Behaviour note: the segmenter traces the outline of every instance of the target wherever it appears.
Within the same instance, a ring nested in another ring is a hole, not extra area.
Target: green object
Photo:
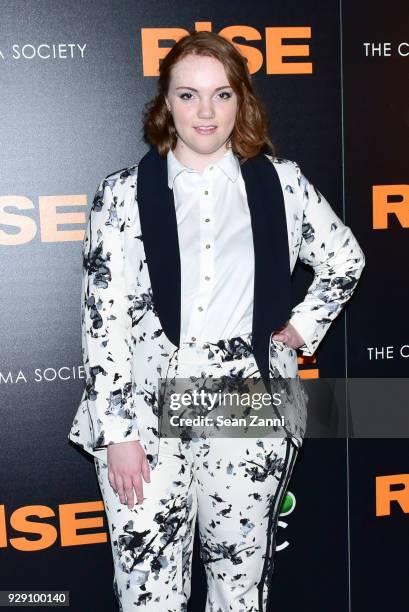
[[[287,513],[291,510],[294,505],[294,501],[292,496],[287,493],[286,494],[281,505],[279,514],[283,513]]]

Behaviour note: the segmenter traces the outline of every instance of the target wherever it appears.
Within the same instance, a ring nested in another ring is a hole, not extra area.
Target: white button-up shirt
[[[221,159],[208,165],[201,173],[180,163],[171,150],[167,154],[168,186],[173,189],[177,220],[181,263],[181,342],[202,341],[216,341],[252,331],[254,284],[254,250],[247,196],[239,162],[232,150],[228,149]]]

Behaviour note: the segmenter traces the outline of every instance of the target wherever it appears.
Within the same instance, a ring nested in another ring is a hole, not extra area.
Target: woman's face
[[[189,55],[180,60],[172,69],[170,83],[166,102],[171,111],[178,136],[178,142],[175,150],[182,151],[185,163],[190,159],[199,161],[198,156],[205,155],[208,161],[214,161],[226,151],[226,144],[233,130],[237,112],[238,100],[236,95],[229,83],[223,64],[213,57]]]

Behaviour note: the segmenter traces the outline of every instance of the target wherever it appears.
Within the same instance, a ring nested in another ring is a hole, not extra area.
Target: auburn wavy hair
[[[172,67],[180,60],[188,55],[210,56],[220,61],[223,65],[230,85],[238,97],[238,106],[235,124],[230,139],[232,149],[242,163],[247,159],[257,155],[267,147],[273,156],[277,155],[275,148],[268,135],[269,122],[263,105],[255,92],[251,76],[248,69],[246,58],[239,52],[231,41],[216,33],[205,31],[188,33],[176,42],[160,64],[158,84],[158,93],[152,100],[145,104],[143,116],[144,137],[149,143],[157,148],[160,155],[163,159],[170,149],[175,149],[177,136],[172,116],[168,110],[165,99],[169,88]]]

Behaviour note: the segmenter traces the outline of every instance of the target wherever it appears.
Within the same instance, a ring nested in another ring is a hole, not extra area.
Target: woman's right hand
[[[143,500],[143,490],[142,475],[146,483],[150,481],[150,467],[143,448],[139,441],[126,441],[122,442],[109,444],[107,448],[108,472],[108,478],[112,488],[118,493],[121,504],[127,504],[129,509],[132,509],[134,505],[134,491],[135,491],[138,503],[141,504]]]

